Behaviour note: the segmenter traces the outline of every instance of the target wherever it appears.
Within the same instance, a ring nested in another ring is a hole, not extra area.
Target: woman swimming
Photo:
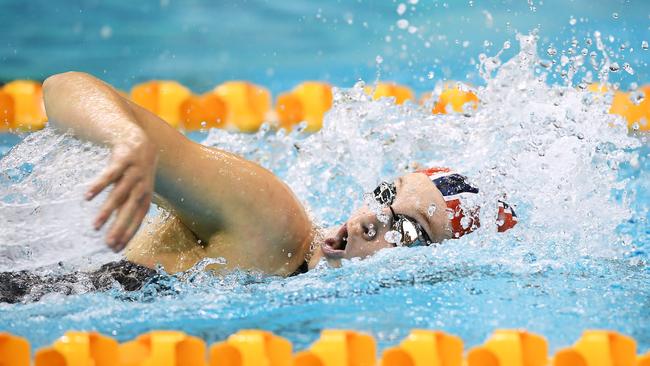
[[[464,235],[478,227],[478,208],[461,207],[462,196],[479,192],[464,177],[446,169],[428,169],[405,175],[392,182],[383,182],[373,192],[374,202],[356,211],[340,228],[324,230],[314,225],[302,205],[288,187],[270,172],[254,163],[220,149],[203,146],[188,139],[155,115],[119,95],[112,87],[85,73],[71,72],[51,76],[43,84],[44,102],[50,123],[63,131],[70,131],[79,138],[109,147],[112,153],[110,164],[90,187],[85,199],[91,200],[109,186],[113,186],[93,224],[99,230],[113,215],[114,219],[105,241],[116,252],[124,249],[127,261],[148,267],[160,264],[170,273],[187,270],[204,258],[225,258],[222,270],[240,269],[261,271],[268,274],[286,276],[313,268],[323,258],[336,267],[343,258],[366,257],[384,248],[399,246],[425,245]],[[499,231],[507,230],[516,223],[516,216],[505,203],[499,202]],[[152,200],[169,212],[138,231]]]

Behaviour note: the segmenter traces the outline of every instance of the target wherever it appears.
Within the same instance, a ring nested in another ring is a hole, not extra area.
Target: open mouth
[[[343,224],[334,237],[327,238],[322,245],[322,250],[324,254],[327,258],[334,259],[343,258],[347,244],[348,234],[347,225]]]

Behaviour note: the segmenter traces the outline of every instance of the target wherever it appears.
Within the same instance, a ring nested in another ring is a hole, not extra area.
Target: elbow
[[[71,71],[52,75],[45,80],[42,85],[44,98],[47,98],[47,94],[51,96],[53,91],[60,89],[64,85],[76,80],[91,77],[87,74],[82,72]]]

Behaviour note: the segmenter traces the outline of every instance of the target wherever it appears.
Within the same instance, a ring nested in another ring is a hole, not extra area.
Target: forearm
[[[43,83],[43,97],[48,119],[54,125],[63,130],[71,130],[77,137],[110,147],[144,137],[144,132],[128,103],[110,86],[98,79],[87,74],[76,72],[69,72],[51,76]]]

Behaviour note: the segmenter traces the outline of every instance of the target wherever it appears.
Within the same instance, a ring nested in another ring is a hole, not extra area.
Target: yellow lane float
[[[468,352],[467,361],[467,366],[497,366],[501,365],[522,366],[544,366],[548,364],[548,346],[546,340],[542,337],[525,331],[513,330],[498,330],[481,346],[475,347]]]
[[[132,101],[157,115],[171,125],[176,128],[180,126],[181,118],[181,111],[180,107],[183,101],[190,97],[191,93],[189,89],[179,83],[174,81],[154,80],[137,85],[133,87],[130,93]]]
[[[609,113],[619,115],[625,118],[629,129],[633,131],[642,131],[646,132],[650,131],[650,99],[650,85],[646,85],[631,93],[619,91],[614,91]],[[587,90],[599,94],[607,93],[610,88],[606,85],[597,83],[593,83],[588,86]],[[635,93],[640,97],[637,105],[632,100]]]
[[[483,344],[463,353],[463,342],[459,337],[440,331],[414,330],[397,346],[387,348],[378,360],[376,355],[377,347],[374,337],[364,333],[350,330],[323,330],[319,338],[305,350],[293,354],[292,344],[286,339],[267,331],[255,330],[242,330],[208,348],[203,340],[178,331],[153,331],[121,344],[111,338],[95,332],[68,332],[51,346],[40,349],[36,352],[33,362],[35,366],[232,366],[427,366],[613,366],[650,366],[650,351],[644,355],[637,355],[637,346],[634,339],[616,332],[603,330],[587,330],[573,346],[557,351],[551,358],[546,338],[523,330],[496,330]],[[23,338],[0,332],[0,366],[30,366],[30,344]]]
[[[225,125],[227,114],[227,107],[225,102],[217,95],[213,93],[207,93],[201,96],[192,95],[180,104],[180,126],[187,131],[192,131],[209,128],[221,128]]]
[[[307,121],[306,131],[311,132],[315,132],[321,129],[325,113],[331,108],[333,99],[331,86],[327,83],[315,81],[308,81],[299,85],[290,92],[281,94],[277,99],[275,110],[280,126],[289,129],[294,125],[302,121]]]
[[[2,90],[5,94],[10,96],[13,102],[13,122],[5,124],[10,126],[10,128],[16,128],[20,130],[35,130],[42,129],[45,125],[47,119],[42,99],[42,88],[41,84],[35,81],[25,80],[15,80],[4,85]],[[4,112],[5,120],[8,120],[9,112]],[[5,96],[5,103],[9,103]]]
[[[553,366],[608,366],[629,365],[633,366],[637,364],[636,343],[633,339],[624,335],[615,332],[594,330],[584,332],[581,338],[575,343],[573,347],[563,349],[557,352],[553,360]],[[639,356],[639,361],[643,358]]]
[[[413,101],[415,98],[413,91],[409,88],[405,86],[390,82],[378,82],[374,87],[370,86],[366,86],[364,90],[366,94],[371,95],[374,100],[381,98],[390,97],[394,98],[397,105],[402,104],[406,101],[409,100]]]
[[[420,366],[430,365],[461,366],[463,363],[463,343],[460,338],[440,331],[420,330],[413,330],[397,347],[389,348],[384,351],[382,356],[381,363],[382,366],[396,366],[405,365]]]
[[[4,91],[0,90],[0,132],[7,131],[15,128],[15,118],[14,101],[12,96]]]
[[[473,92],[463,87],[459,84],[454,84],[449,83],[444,85],[438,99],[435,103],[432,112],[434,114],[445,114],[453,112],[460,113],[466,112],[464,111],[465,105],[469,103],[469,107],[475,110],[478,106],[479,99]]]
[[[259,365],[278,366],[293,366],[292,346],[289,341],[270,332],[255,330],[242,330],[237,333],[232,335],[224,342],[220,342],[213,345],[210,349],[210,366],[232,365],[233,366],[255,366]]]
[[[243,81],[229,81],[216,87],[213,92],[222,99],[225,103],[227,111],[226,123],[236,127],[239,131],[246,132],[253,132],[258,130],[261,125],[267,118],[267,114],[271,108],[271,96],[269,91],[265,88]]]

